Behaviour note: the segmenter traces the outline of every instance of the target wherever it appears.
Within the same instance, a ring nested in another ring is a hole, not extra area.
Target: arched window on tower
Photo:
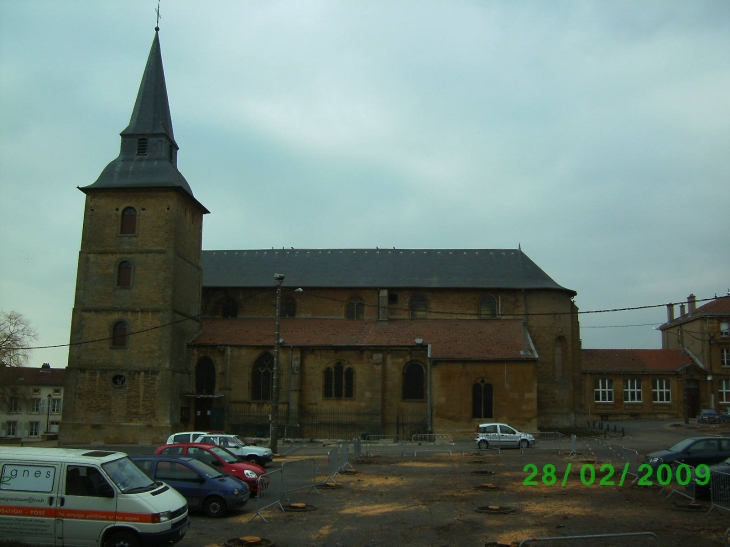
[[[481,297],[479,305],[479,317],[483,319],[484,318],[497,318],[497,302],[494,296],[490,295],[485,295]]]
[[[127,288],[131,287],[132,277],[132,266],[130,262],[126,261],[122,261],[118,266],[117,273],[117,287]]]
[[[118,348],[124,348],[128,346],[128,337],[129,331],[127,323],[123,321],[120,321],[114,324],[112,332],[112,346]]]
[[[324,398],[354,398],[354,367],[345,367],[340,361],[332,367],[326,367],[323,372],[323,394]]]
[[[236,318],[238,314],[238,305],[235,299],[231,298],[227,298],[223,303],[222,307],[221,314],[223,318]]]
[[[251,399],[255,401],[271,401],[272,397],[273,363],[273,356],[267,352],[259,356],[254,363],[252,373],[252,380]]]
[[[562,378],[565,373],[565,361],[566,349],[567,345],[564,337],[561,336],[556,339],[555,344],[554,360],[555,362],[555,378],[558,379]]]
[[[426,319],[427,315],[427,301],[425,297],[421,295],[416,295],[411,298],[410,313],[411,319]]]
[[[133,235],[137,233],[137,214],[136,210],[132,207],[128,207],[123,210],[121,217],[120,235]]]
[[[423,365],[415,360],[406,364],[403,370],[403,379],[402,396],[403,400],[425,400],[425,371]]]
[[[486,382],[483,378],[473,384],[472,393],[472,418],[493,418],[493,385]]]
[[[360,319],[364,319],[364,302],[358,297],[354,297],[349,300],[347,305],[346,314],[346,318],[353,320]]]
[[[216,379],[216,375],[215,366],[210,357],[204,356],[197,363],[195,371],[195,375],[196,395],[212,395],[215,393]]]

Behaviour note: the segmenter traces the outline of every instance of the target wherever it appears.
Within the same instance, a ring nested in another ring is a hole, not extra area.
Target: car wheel
[[[126,530],[114,532],[108,535],[103,544],[104,547],[140,547],[141,544],[138,538],[133,532]]]
[[[519,447],[520,449],[524,449],[529,447],[529,443],[526,439],[522,439],[519,443]]]
[[[254,455],[251,455],[247,457],[247,461],[263,466],[260,460],[260,458]]]
[[[488,442],[485,440],[480,440],[478,443],[478,448],[481,449],[487,449],[488,447]]]
[[[217,496],[212,496],[205,500],[203,507],[207,516],[212,517],[221,517],[227,512],[227,507],[224,500]]]

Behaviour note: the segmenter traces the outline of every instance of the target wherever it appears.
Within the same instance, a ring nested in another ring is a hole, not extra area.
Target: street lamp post
[[[276,289],[275,336],[272,393],[272,408],[270,429],[270,447],[273,453],[277,453],[278,435],[278,384],[280,349],[280,342],[281,296],[282,283],[285,277],[283,274],[275,274],[274,278],[277,284]]]
[[[50,433],[49,427],[50,417],[51,404],[52,400],[52,395],[49,393],[47,396],[47,417],[46,434]]]

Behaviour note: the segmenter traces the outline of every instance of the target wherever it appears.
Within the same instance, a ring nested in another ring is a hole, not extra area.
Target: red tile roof
[[[59,368],[9,367],[4,367],[0,372],[0,378],[1,376],[4,384],[6,381],[8,385],[49,386],[64,386],[66,368]]]
[[[583,372],[594,371],[603,371],[660,372],[670,372],[677,371],[683,365],[692,363],[691,359],[679,349],[583,349],[581,353]]]
[[[693,315],[702,314],[725,315],[730,315],[730,296],[726,296],[724,297],[720,297],[713,300],[696,309]]]
[[[534,359],[532,354],[522,355],[522,320],[401,320],[384,323],[361,320],[288,318],[281,320],[280,334],[286,346],[305,347],[370,347],[374,348],[417,347],[415,339],[423,339],[424,345],[431,344],[433,359],[493,360]],[[273,347],[275,324],[273,319],[237,319],[204,319],[203,332],[190,343],[194,346],[212,345]]]

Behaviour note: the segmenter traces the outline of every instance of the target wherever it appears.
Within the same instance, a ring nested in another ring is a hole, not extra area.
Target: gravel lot
[[[256,535],[281,547],[367,547],[384,546],[423,547],[476,547],[517,544],[526,538],[652,532],[658,536],[662,546],[724,546],[724,535],[730,524],[730,512],[714,511],[707,516],[708,502],[700,512],[689,511],[689,500],[679,495],[659,495],[659,488],[630,486],[631,477],[618,487],[621,469],[618,463],[613,486],[600,486],[600,467],[590,464],[591,453],[579,445],[579,455],[534,450],[475,451],[465,442],[450,454],[388,455],[385,446],[382,454],[353,461],[357,473],[346,473],[335,478],[342,488],[320,489],[320,493],[296,492],[282,503],[304,503],[317,509],[304,512],[283,511],[271,507],[262,512],[267,522],[259,518],[249,521],[255,513],[255,499],[241,511],[217,520],[193,514],[191,529],[179,547],[222,546],[227,539]],[[659,432],[651,443],[642,433],[642,442],[647,444],[646,451],[670,445],[678,439],[708,433],[676,426]],[[544,545],[655,545],[654,539],[643,538],[549,542]],[[310,446],[291,453],[281,461],[315,458],[319,477],[324,478],[328,460]],[[580,468],[594,467],[597,479],[593,485],[587,486],[580,481]],[[541,481],[546,463],[556,467],[556,483],[548,486]],[[536,486],[525,485],[527,464],[534,464],[538,471]],[[568,463],[573,466],[564,486],[560,486]],[[607,440],[630,446],[632,438]],[[501,515],[506,507],[513,511]]]

